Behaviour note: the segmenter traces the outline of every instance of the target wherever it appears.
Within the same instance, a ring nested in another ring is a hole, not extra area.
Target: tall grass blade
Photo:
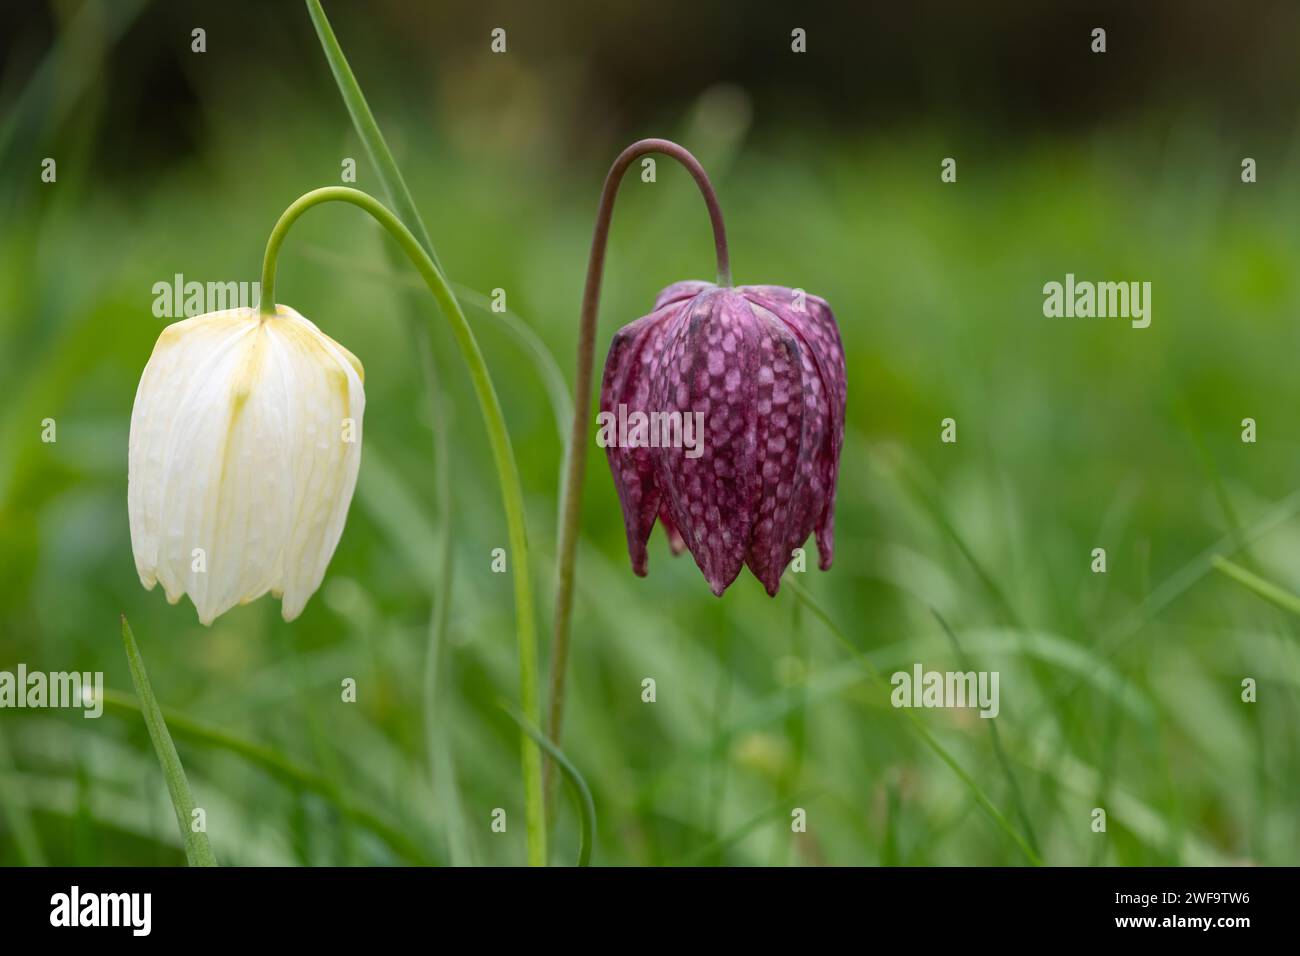
[[[1022,794],[1019,784],[1001,743],[1001,737],[996,725],[996,720],[987,720],[993,750],[1006,779],[1016,813],[1030,846],[1037,852],[1041,852]],[[959,666],[965,671],[973,670],[968,658],[955,633],[947,621],[937,609],[932,607],[931,611],[950,641],[958,658]]]
[[[376,173],[394,210],[415,236],[440,271],[442,267],[417,208],[347,59],[318,0],[307,0],[307,8],[339,90],[354,126],[375,167]]]
[[[471,863],[471,852],[463,837],[463,821],[459,819],[459,796],[455,792],[455,757],[446,734],[441,733],[439,715],[447,713],[438,700],[439,686],[448,686],[445,675],[447,634],[454,573],[448,429],[435,361],[428,336],[415,314],[419,306],[408,301],[408,321],[425,385],[431,423],[439,513],[439,573],[434,583],[423,689],[426,743],[429,771],[449,810],[445,836],[455,865]],[[371,159],[382,188],[400,220],[407,226],[439,271],[443,270],[427,229],[392,154],[318,0],[307,0],[307,7],[341,95],[357,133]],[[391,264],[400,265],[400,254],[386,246]]]
[[[9,829],[13,836],[20,860],[24,866],[46,866],[46,860],[38,834],[30,815],[11,785],[14,767],[4,731],[0,728],[0,806]]]
[[[235,754],[291,787],[318,795],[347,815],[358,825],[383,840],[396,853],[408,862],[427,865],[436,862],[397,827],[366,809],[358,802],[339,793],[332,782],[320,774],[300,766],[271,749],[169,709],[162,712],[168,728],[180,738]],[[117,691],[105,690],[103,696],[105,712],[126,715],[142,714],[144,709],[139,701]]]
[[[147,0],[115,0],[111,2],[83,4],[69,24],[60,34],[13,102],[6,106],[0,125],[0,158],[6,165],[16,157],[9,155],[10,145],[16,142],[27,145],[66,121],[86,89],[102,79],[102,73],[95,68],[121,36],[130,28],[146,6]]]
[[[126,617],[121,615],[122,635],[133,683],[141,704],[141,712],[161,765],[184,845],[187,861],[190,866],[217,866],[206,832],[195,830],[192,824],[195,801],[179,757],[150,684],[146,670],[132,631]]]
[[[954,757],[944,748],[920,719],[908,708],[902,711],[908,717],[924,741],[969,789],[979,805],[1011,839],[1033,865],[1040,866],[1043,862],[1040,856],[997,808],[976,782]],[[811,596],[801,584],[790,580],[789,585],[796,595],[822,623],[843,647],[852,653],[861,663],[873,680],[887,689],[888,684],[866,655],[847,638],[829,615]]]
[[[1271,603],[1293,614],[1300,615],[1300,597],[1273,583],[1220,556],[1216,555],[1212,560],[1214,568]]]
[[[595,830],[595,809],[593,797],[585,779],[560,748],[554,744],[536,727],[529,722],[520,711],[507,701],[501,701],[501,707],[561,770],[571,787],[580,820],[580,843],[577,866],[586,867],[590,862]]]
[[[675,867],[700,866],[713,859],[721,859],[725,851],[739,843],[770,820],[785,818],[789,812],[789,801],[784,798],[755,814],[735,829],[717,837],[681,859],[668,864]],[[814,790],[796,797],[799,803],[807,805],[819,795],[821,791]]]

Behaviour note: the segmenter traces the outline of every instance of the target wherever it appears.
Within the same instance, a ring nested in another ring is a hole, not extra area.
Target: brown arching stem
[[[713,231],[719,286],[731,286],[730,263],[723,216],[715,192],[702,166],[689,151],[668,139],[642,139],[625,148],[614,161],[604,181],[595,222],[581,307],[574,391],[573,420],[571,428],[559,534],[550,667],[548,737],[559,744],[565,701],[565,684],[569,651],[575,561],[587,451],[587,419],[592,398],[592,377],[598,309],[608,239],[616,196],[625,173],[635,160],[649,153],[661,153],[679,162],[692,175],[705,201]],[[548,783],[552,767],[548,761],[546,768]]]

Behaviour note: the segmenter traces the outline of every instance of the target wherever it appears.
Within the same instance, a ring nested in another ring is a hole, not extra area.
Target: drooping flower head
[[[142,374],[132,414],[129,443],[128,506],[133,551],[141,582],[148,590],[161,581],[169,603],[188,593],[204,625],[236,604],[247,603],[268,592],[281,599],[284,620],[296,618],[321,582],[341,534],[358,473],[364,405],[363,369],[356,357],[291,308],[278,306],[274,315],[261,316],[255,308],[206,313],[165,327]]]
[[[601,414],[630,418],[636,411],[646,416],[619,441],[606,443],[607,454],[622,507],[633,570],[640,576],[647,571],[646,543],[657,517],[663,524],[675,554],[688,547],[715,594],[720,596],[746,564],[772,596],[793,553],[815,530],[822,570],[832,562],[834,503],[846,403],[845,360],[838,329],[828,304],[819,297],[779,286],[724,287],[693,280],[672,285],[659,294],[651,313],[617,332],[607,358],[601,392]],[[702,421],[701,444],[659,441],[655,415],[688,437],[690,419]]]

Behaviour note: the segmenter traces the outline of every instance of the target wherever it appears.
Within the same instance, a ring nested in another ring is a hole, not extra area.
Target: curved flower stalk
[[[793,550],[816,530],[822,570],[830,567],[833,544],[833,505],[843,436],[846,389],[844,354],[833,314],[823,299],[779,286],[731,287],[730,261],[720,204],[705,172],[690,151],[668,140],[650,139],[634,142],[617,157],[606,177],[598,209],[580,315],[573,424],[562,509],[551,658],[549,732],[553,742],[561,738],[575,559],[587,443],[584,439],[591,399],[596,321],[608,234],[617,190],[627,169],[640,156],[656,151],[677,160],[691,173],[705,201],[714,234],[718,283],[678,282],[661,292],[650,314],[619,331],[611,345],[602,386],[601,407],[608,455],[623,511],[634,572],[646,573],[645,543],[657,518],[662,522],[674,554],[689,548],[715,594],[721,595],[746,563],[773,596]],[[664,447],[649,434],[651,413],[672,419],[682,440],[689,425],[700,422],[696,448]]]
[[[389,209],[367,193],[348,187],[334,186],[312,190],[290,204],[274,226],[266,246],[261,283],[262,301],[257,312],[206,316],[191,328],[215,335],[200,348],[165,349],[155,374],[147,370],[141,385],[151,410],[166,405],[166,394],[154,382],[179,382],[206,362],[216,363],[226,374],[198,376],[221,387],[189,386],[194,391],[187,408],[201,413],[212,434],[221,436],[222,415],[227,415],[220,470],[205,467],[206,482],[187,482],[180,473],[162,492],[170,514],[182,514],[197,527],[215,527],[233,513],[223,503],[222,489],[241,488],[240,527],[221,531],[229,536],[230,554],[240,554],[229,573],[235,581],[208,610],[219,608],[228,595],[247,601],[273,588],[278,578],[261,568],[242,567],[246,555],[276,555],[279,566],[290,553],[297,525],[264,520],[273,505],[257,495],[267,483],[287,480],[275,470],[292,451],[272,447],[281,440],[296,448],[295,430],[307,429],[314,419],[302,417],[301,406],[326,400],[324,386],[309,384],[323,378],[327,386],[361,402],[359,362],[290,308],[275,304],[274,291],[278,253],[292,224],[311,207],[335,200],[361,207],[385,228],[419,271],[452,328],[480,404],[501,488],[513,567],[522,713],[536,723],[540,710],[535,622],[521,483],[500,404],[476,339],[449,285],[421,243]],[[288,471],[295,478],[277,506],[301,493],[301,504],[319,524],[323,508],[328,514],[323,527],[340,531],[355,480],[359,446],[353,460],[344,455],[337,466]],[[521,732],[529,864],[546,864],[540,748]],[[298,355],[294,366],[287,357],[273,367],[265,359],[291,338],[304,353],[316,348],[316,367]],[[296,615],[321,579],[305,576],[311,587],[285,592],[285,618]],[[175,416],[168,431],[177,447],[190,447],[174,433],[189,426]],[[321,455],[332,454],[328,438],[316,433],[311,443]],[[172,459],[151,456],[147,446],[140,461],[162,464],[164,475]],[[318,557],[321,575],[337,540],[337,533]],[[317,414],[334,416],[343,405],[327,403]],[[192,443],[196,462],[212,440]],[[140,495],[147,498],[149,486],[142,470],[139,474]],[[177,489],[186,489],[180,497],[166,496]],[[332,369],[321,354],[336,361]]]
[[[426,750],[433,783],[447,809],[446,838],[453,866],[470,860],[469,847],[456,821],[461,817],[459,799],[454,783],[455,761],[445,732],[441,729],[439,715],[445,711],[438,688],[448,679],[444,676],[451,603],[455,572],[450,470],[444,397],[440,394],[439,373],[429,337],[417,311],[408,308],[405,315],[424,380],[433,444],[435,497],[438,504],[438,573],[432,597],[424,672],[424,718]],[[440,272],[444,272],[419,211],[319,0],[307,0],[308,12],[355,131],[365,147],[391,207],[411,231]],[[401,253],[390,246],[387,252],[400,268]]]

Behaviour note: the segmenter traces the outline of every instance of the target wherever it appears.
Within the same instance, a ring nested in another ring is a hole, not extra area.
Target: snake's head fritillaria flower
[[[164,329],[142,374],[132,414],[129,443],[128,507],[133,551],[141,582],[148,590],[160,581],[171,604],[187,593],[205,626],[234,605],[250,602],[268,591],[281,600],[284,620],[297,618],[320,583],[341,534],[358,474],[364,405],[363,370],[357,358],[292,309],[280,305],[273,316],[249,308],[215,312],[177,322]]]
[[[600,396],[607,454],[622,507],[633,570],[639,575],[647,573],[646,543],[657,517],[663,524],[675,554],[688,547],[715,594],[720,596],[746,564],[772,596],[793,553],[815,530],[822,570],[830,568],[833,549],[833,512],[846,405],[845,357],[834,316],[823,298],[775,285],[726,288],[695,280],[673,284],[659,294],[651,313],[617,332],[607,358]]]

